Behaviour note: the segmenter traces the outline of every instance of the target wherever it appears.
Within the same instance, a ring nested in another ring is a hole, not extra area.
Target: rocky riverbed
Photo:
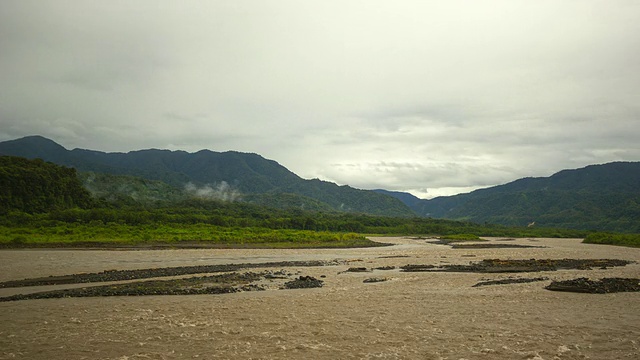
[[[486,273],[507,273],[530,272],[552,271],[572,269],[587,270],[594,268],[606,269],[611,267],[624,266],[633,263],[633,261],[614,259],[534,259],[485,259],[478,262],[473,262],[463,265],[458,264],[452,265],[440,265],[426,264],[422,265],[410,264],[401,267],[402,271],[409,272],[439,271],[440,272],[463,272]]]
[[[606,293],[627,292],[640,292],[640,279],[636,278],[604,278],[596,280],[592,280],[587,278],[577,278],[577,279],[558,281],[554,281],[546,287],[546,289],[556,291],[576,292],[587,293],[597,293],[602,294]]]
[[[209,359],[214,358],[269,359],[401,358],[406,359],[561,359],[640,358],[640,292],[633,290],[640,275],[640,249],[582,244],[579,239],[487,239],[486,244],[536,245],[540,247],[455,249],[410,238],[384,238],[394,246],[363,249],[271,250],[263,249],[213,249],[134,251],[13,250],[0,252],[0,297],[13,301],[0,302],[0,359]],[[570,287],[592,289],[606,287],[607,291],[567,292]]]
[[[140,279],[208,273],[215,273],[232,272],[245,269],[259,268],[288,267],[303,267],[320,266],[337,265],[337,261],[282,261],[278,262],[212,265],[187,266],[175,267],[165,267],[144,269],[126,270],[109,270],[93,273],[85,273],[25,279],[0,282],[0,288],[6,288],[32,286],[103,282]]]

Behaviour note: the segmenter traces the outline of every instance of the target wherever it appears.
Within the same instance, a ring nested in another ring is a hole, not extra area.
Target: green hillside
[[[114,204],[139,205],[157,205],[174,203],[185,199],[186,195],[184,191],[160,181],[154,180],[148,180],[143,178],[126,175],[117,175],[89,172],[83,172],[78,175],[83,185],[91,194],[95,198],[103,202]]]
[[[213,201],[240,202],[277,209],[295,209],[313,211],[334,211],[331,206],[323,202],[297,194],[285,193],[241,194],[225,183],[214,186],[197,186],[191,183],[179,188],[157,180],[150,180],[139,177],[124,175],[117,175],[89,172],[79,173],[83,186],[97,199],[104,203],[119,206],[130,206],[163,207],[188,204],[194,201]]]
[[[109,153],[79,149],[69,150],[39,135],[0,143],[0,154],[36,158],[79,169],[85,186],[96,197],[108,202],[126,204],[158,205],[196,198],[243,202],[272,208],[355,213],[389,216],[413,217],[417,214],[424,217],[470,221],[477,223],[492,223],[513,226],[557,227],[572,229],[625,232],[640,232],[640,162],[617,162],[558,172],[550,177],[524,178],[505,184],[460,195],[423,200],[406,193],[381,190],[361,190],[317,179],[307,180],[301,178],[275,161],[266,159],[258,155],[232,151],[218,152],[203,150],[195,153],[152,149],[121,153]]]
[[[380,246],[385,245],[367,240],[362,234],[396,234],[450,235],[464,234],[475,239],[478,235],[491,236],[539,236],[568,237],[585,236],[586,232],[555,229],[512,227],[413,217],[392,217],[333,210],[329,205],[298,194],[273,193],[238,195],[227,185],[214,187],[189,184],[181,189],[159,181],[123,175],[84,173],[78,176],[75,169],[35,160],[6,156],[0,158],[1,211],[0,216],[0,248],[45,247],[175,246],[238,247],[270,247],[283,248]],[[83,188],[80,178],[89,190]],[[328,185],[316,181],[321,186]]]
[[[90,193],[83,188],[79,180],[75,169],[60,166],[40,160],[29,160],[24,158],[5,156],[0,156],[0,214],[6,214],[10,211],[15,210],[27,213],[40,213],[77,207],[88,207],[92,203]]]
[[[539,178],[523,178],[507,184],[479,190],[465,194],[407,203],[418,214],[429,217],[465,220],[480,223],[493,223],[506,225],[525,226],[535,222],[534,226],[627,232],[640,232],[640,162],[615,162],[601,165],[593,165],[578,169],[561,171],[549,177]]]
[[[0,142],[0,154],[41,159],[76,168],[81,172],[88,172],[139,177],[148,180],[160,181],[178,189],[183,189],[187,186],[194,186],[196,194],[210,188],[214,194],[221,186],[228,192],[236,192],[234,199],[253,201],[263,204],[266,198],[274,199],[273,204],[282,204],[287,207],[304,206],[320,209],[328,207],[335,211],[373,214],[391,216],[415,216],[414,212],[399,200],[386,195],[367,190],[362,190],[318,180],[304,180],[275,161],[266,159],[259,155],[232,151],[220,152],[204,150],[194,153],[152,149],[120,153],[109,153],[80,149],[68,150],[49,139],[37,135],[15,140]],[[141,194],[133,189],[130,193]],[[298,196],[293,202],[292,195]]]

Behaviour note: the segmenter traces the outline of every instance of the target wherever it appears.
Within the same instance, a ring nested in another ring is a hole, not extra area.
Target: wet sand
[[[400,272],[399,267],[409,264],[428,265],[467,264],[485,259],[618,259],[640,262],[640,249],[583,244],[577,239],[518,239],[507,243],[545,247],[523,248],[454,249],[449,246],[426,243],[424,239],[384,238],[383,242],[394,242],[395,246],[363,249],[274,250],[216,249],[128,251],[86,250],[0,250],[0,281],[77,273],[164,267],[285,261],[340,260],[340,265],[284,269],[296,275],[322,277],[323,288],[261,291],[211,295],[74,298],[27,300],[0,303],[0,359],[418,359],[640,359],[640,293],[589,294],[556,292],[543,289],[553,280],[613,277],[640,278],[640,263],[605,269],[571,270],[510,274],[442,272]],[[514,278],[548,277],[547,281],[473,287],[478,282]],[[0,297],[29,292],[92,285],[82,284],[10,289],[0,289]],[[372,268],[391,267],[396,269],[350,272],[345,270],[359,267]],[[384,282],[363,283],[368,278],[387,278]],[[493,238],[490,243],[505,243]]]

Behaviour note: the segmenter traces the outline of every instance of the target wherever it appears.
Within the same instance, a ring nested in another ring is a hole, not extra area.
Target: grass
[[[95,247],[99,248],[122,247],[158,247],[162,248],[181,247],[250,248],[338,248],[371,247],[388,245],[369,240],[362,234],[339,232],[286,229],[273,229],[258,227],[226,227],[208,224],[157,223],[144,225],[129,225],[118,223],[68,223],[51,221],[29,226],[0,226],[0,248],[47,248],[70,247]],[[589,234],[585,239],[584,243],[640,247],[640,234],[615,234],[598,232]],[[469,233],[443,235],[441,242],[484,241],[479,236]]]
[[[634,247],[640,247],[640,234],[618,234],[606,233],[598,232],[587,235],[583,241],[584,243],[595,244],[603,244],[623,246]]]
[[[276,230],[264,228],[231,228],[205,224],[175,224],[134,226],[112,223],[97,226],[93,225],[72,223],[46,227],[10,227],[0,226],[0,247],[6,248],[89,247],[149,247],[153,246],[174,247],[232,247],[255,248],[339,248],[384,246],[385,244],[374,242],[359,234],[286,229]]]

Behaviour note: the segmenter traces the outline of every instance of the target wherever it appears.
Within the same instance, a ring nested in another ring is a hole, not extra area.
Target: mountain
[[[89,191],[94,198],[110,203],[116,203],[122,205],[150,205],[169,204],[184,201],[188,193],[181,189],[157,180],[151,180],[133,176],[125,175],[115,175],[102,173],[88,172],[80,172],[79,177],[85,189]]]
[[[20,157],[0,156],[0,214],[6,214],[13,210],[17,210],[29,213],[38,213],[77,207],[89,207],[92,202],[89,192],[83,188],[75,169],[56,165],[52,163],[47,163],[39,159],[31,160]]]
[[[18,156],[31,159],[38,158],[61,165],[75,168],[80,171],[116,175],[125,175],[163,182],[174,187],[181,189],[188,187],[197,194],[208,193],[210,188],[214,192],[218,189],[232,190],[257,203],[269,202],[275,195],[287,198],[272,202],[273,204],[299,202],[300,207],[325,208],[325,205],[334,210],[393,216],[414,216],[415,214],[410,208],[396,198],[368,190],[361,190],[316,179],[312,180],[304,180],[275,161],[266,159],[257,154],[232,151],[222,152],[203,150],[193,153],[154,149],[141,150],[124,153],[111,153],[82,149],[69,150],[49,139],[39,136],[31,136],[0,143],[0,155]]]
[[[400,200],[405,204],[411,208],[418,206],[423,200],[409,193],[397,191],[391,191],[383,189],[375,189],[373,191],[394,197]]]
[[[236,190],[224,183],[214,187],[209,185],[199,187],[192,184],[178,188],[157,180],[152,180],[126,175],[118,175],[90,172],[85,172],[78,174],[84,187],[97,199],[110,203],[122,205],[143,205],[148,206],[186,204],[192,199],[203,200],[241,201],[247,203],[279,209],[296,209],[314,211],[333,211],[332,207],[323,202],[297,194],[281,193],[241,194]]]
[[[594,165],[572,170],[563,170],[549,177],[525,178],[502,185],[474,191],[469,193],[418,201],[392,192],[388,194],[403,201],[421,216],[459,220],[465,220],[480,223],[486,222],[507,225],[527,226],[535,221],[535,226],[556,227],[592,230],[604,230],[626,232],[640,232],[640,162],[615,162],[607,164]]]

